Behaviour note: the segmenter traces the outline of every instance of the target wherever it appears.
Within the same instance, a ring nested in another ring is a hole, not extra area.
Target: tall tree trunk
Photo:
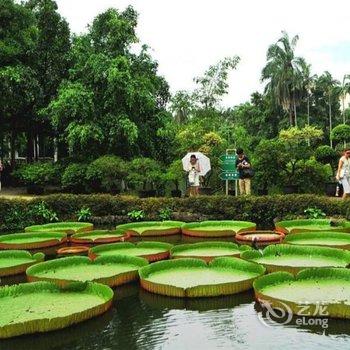
[[[27,163],[32,163],[33,161],[34,149],[34,145],[33,134],[31,126],[28,126],[27,135]]]
[[[16,152],[15,146],[17,135],[15,127],[14,129],[13,127],[11,131],[10,144],[10,165],[12,169],[15,167],[16,159],[15,160]]]
[[[347,123],[345,121],[345,97],[343,94],[342,99],[342,110],[343,124]]]
[[[308,93],[307,98],[307,125],[310,126],[310,97]],[[310,144],[310,139],[308,139],[308,146],[310,146],[311,142]]]
[[[297,121],[297,112],[295,100],[294,101],[294,123],[296,127],[298,126]]]
[[[331,99],[329,96],[329,128],[330,128],[329,132],[330,142],[330,146],[333,147],[333,143],[331,135],[332,127],[332,112]]]

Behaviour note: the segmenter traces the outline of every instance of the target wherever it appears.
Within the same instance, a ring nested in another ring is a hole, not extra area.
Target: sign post
[[[226,149],[226,154],[222,155],[219,157],[220,165],[221,172],[219,176],[220,178],[221,179],[225,181],[225,191],[226,195],[228,195],[229,185],[229,181],[235,181],[235,194],[237,197],[237,181],[239,178],[239,174],[236,168],[236,160],[237,158],[236,153],[236,149]]]

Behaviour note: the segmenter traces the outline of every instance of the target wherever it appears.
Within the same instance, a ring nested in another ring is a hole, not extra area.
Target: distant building
[[[349,108],[350,108],[350,94],[348,93],[345,95],[344,104],[343,101],[342,97],[340,97],[340,109],[342,113],[344,109],[345,110]]]

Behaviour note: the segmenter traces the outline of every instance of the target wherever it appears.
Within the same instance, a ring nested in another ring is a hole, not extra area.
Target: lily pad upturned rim
[[[64,232],[68,235],[70,235],[81,232],[85,232],[92,231],[94,227],[95,226],[91,223],[83,222],[57,222],[53,223],[49,223],[47,224],[27,226],[25,229],[25,232],[39,232],[43,231],[50,232],[48,231],[60,232]]]
[[[346,232],[350,232],[350,222],[344,222],[340,225],[335,226],[331,226],[331,219],[300,219],[298,220],[284,220],[276,222],[275,225],[276,230],[285,234],[290,234],[311,231],[316,232],[329,231]],[[311,227],[309,227],[313,225],[318,225],[325,226],[325,229],[314,229]],[[301,226],[301,228],[296,228],[296,226]],[[292,229],[288,229],[288,227],[292,227]]]
[[[252,222],[245,221],[225,220],[217,220],[219,221],[211,220],[196,222],[187,223],[182,226],[182,231],[183,235],[191,236],[196,237],[228,237],[233,236],[239,232],[252,231],[256,229],[256,224]],[[201,230],[201,228],[206,226],[218,227],[217,229],[209,230]],[[235,226],[235,229],[237,226],[241,226],[241,228],[237,230],[226,228],[230,225]],[[224,226],[224,228],[221,227]]]
[[[170,256],[172,259],[189,258],[197,259],[201,259],[207,262],[209,262],[214,259],[218,257],[239,257],[242,252],[247,250],[251,250],[251,247],[244,245],[239,245],[233,242],[210,241],[208,242],[205,241],[203,242],[184,244],[180,244],[173,247],[170,251]],[[229,248],[236,249],[238,253],[232,254],[224,254],[220,256],[204,255],[199,256],[195,255],[179,255],[178,253],[185,251],[189,249],[194,249],[197,248]]]
[[[350,235],[349,233],[332,231],[321,231],[323,232],[315,231],[311,231],[309,232],[304,232],[291,234],[286,236],[283,242],[285,244],[289,244],[303,246],[315,246],[330,247],[339,249],[343,249],[350,250]],[[317,238],[321,238],[323,237],[328,237],[335,240],[343,238],[348,240],[349,242],[348,244],[325,244],[309,243],[305,244],[301,243],[302,244],[294,243],[301,239],[310,238],[308,239]]]
[[[178,221],[172,221],[168,220],[166,221],[150,221],[136,222],[118,225],[117,224],[116,229],[120,229],[124,230],[134,236],[140,237],[141,236],[163,236],[181,234],[181,228],[184,222]],[[159,229],[155,229],[149,230],[145,229],[142,233],[138,233],[135,229],[134,231],[133,228],[138,227],[143,227],[147,228],[147,226],[150,227],[159,226]]]
[[[88,255],[89,247],[81,245],[76,245],[78,246],[71,246],[63,247],[57,250],[56,252],[58,256],[63,256],[82,255]]]
[[[259,262],[259,258],[263,258],[265,256],[277,256],[283,253],[286,255],[302,255],[309,256],[313,254],[315,255],[329,257],[338,258],[344,264],[341,266],[336,266],[336,268],[347,267],[350,263],[350,252],[343,250],[334,248],[313,246],[301,246],[285,244],[280,244],[276,245],[270,245],[266,247],[263,251],[252,250],[250,251],[246,251],[241,254],[241,258],[246,260],[255,262],[264,266],[265,266],[268,273],[279,271],[284,271],[289,272],[295,275],[301,270],[311,268],[308,266],[300,266],[278,265],[278,257],[276,260],[276,264],[269,263]],[[326,268],[330,266],[320,266],[319,268]]]
[[[31,294],[45,290],[52,293],[70,293],[74,292],[79,293],[87,293],[96,295],[101,298],[101,303],[91,308],[75,313],[73,313],[65,317],[35,319],[19,323],[14,323],[0,327],[0,339],[15,337],[21,335],[55,330],[65,328],[69,326],[97,316],[105,312],[111,307],[114,293],[112,289],[107,286],[102,284],[86,282],[87,283],[79,282],[72,283],[65,288],[59,288],[56,284],[48,282],[33,282],[31,283],[25,283],[1,287],[0,290],[0,299],[9,296]]]
[[[252,288],[252,284],[254,279],[264,274],[266,270],[262,265],[242,260],[243,259],[232,257],[220,257],[214,259],[207,264],[206,262],[200,259],[194,259],[190,258],[166,260],[157,262],[141,268],[139,271],[141,287],[148,291],[153,293],[175,297],[208,297],[235,294],[248,290]],[[171,284],[156,283],[148,280],[147,278],[154,272],[170,269],[183,268],[211,268],[232,269],[255,272],[257,276],[245,280],[232,283],[222,283],[214,285],[202,285],[186,288],[178,287]]]
[[[100,256],[93,260],[85,256],[79,256],[65,257],[36,264],[30,267],[26,271],[27,279],[29,282],[38,281],[48,281],[53,282],[63,287],[69,284],[78,281],[67,278],[62,279],[60,278],[36,276],[38,273],[52,269],[57,269],[61,266],[68,266],[77,265],[77,266],[89,264],[101,264],[101,267],[106,264],[110,263],[123,264],[131,264],[135,266],[135,269],[117,274],[112,276],[97,278],[90,281],[105,284],[112,287],[138,280],[139,276],[138,273],[138,269],[149,264],[145,258],[121,255],[119,256]],[[79,282],[85,282],[84,280]]]
[[[0,277],[9,276],[25,273],[26,269],[31,266],[39,262],[44,261],[46,255],[40,252],[32,254],[28,251],[22,250],[4,250],[0,252],[0,259],[5,258],[13,258],[14,262],[14,266],[4,267],[0,268]],[[25,263],[15,264],[15,260],[18,258],[32,260]]]
[[[0,235],[0,249],[19,250],[29,250],[45,248],[56,246],[65,243],[67,240],[67,234],[60,232],[23,232],[21,233],[16,233],[4,235]],[[44,237],[48,240],[41,240],[37,242],[19,243],[7,243],[3,241],[10,241],[16,238],[25,238],[36,237],[40,238]]]
[[[129,233],[128,233],[124,230],[120,229],[116,230],[94,230],[86,232],[82,232],[74,234],[70,236],[69,241],[76,244],[98,244],[113,243],[123,241],[129,239],[130,235]],[[95,235],[100,233],[102,237],[93,239],[89,238],[89,236]],[[104,234],[112,235],[115,234],[115,237],[103,237],[103,233]]]
[[[257,278],[253,283],[254,290],[256,299],[263,304],[267,302],[271,305],[272,308],[284,308],[286,304],[292,312],[298,315],[300,312],[300,304],[294,301],[270,296],[267,291],[263,291],[267,287],[300,280],[315,280],[319,284],[322,279],[326,280],[337,279],[343,279],[350,282],[350,269],[344,268],[309,268],[301,270],[297,275],[283,271],[274,272]],[[339,303],[331,303],[327,304],[327,317],[338,318],[350,318],[350,305],[341,302]],[[309,303],[308,308],[309,312],[302,316],[312,316],[310,317],[325,316],[318,313],[320,310],[319,306],[322,300],[319,300],[317,304]],[[293,287],[291,285],[291,293],[286,294],[286,296],[293,295],[292,291]]]
[[[96,259],[98,256],[104,256],[99,254],[102,252],[112,250],[138,247],[143,248],[160,248],[165,250],[161,252],[143,255],[138,255],[138,256],[148,260],[149,262],[153,262],[166,259],[170,256],[170,250],[173,246],[172,244],[161,242],[145,241],[134,243],[129,242],[117,243],[108,244],[94,247],[90,249],[88,255],[92,259]]]
[[[261,235],[257,240],[257,244],[272,244],[279,243],[284,239],[285,235],[284,233],[276,231],[268,230],[258,230],[254,231],[250,231],[240,232],[235,235],[235,238],[236,242],[241,243],[252,244],[254,240],[245,236],[249,235]],[[272,238],[268,238],[267,236],[263,236],[266,235],[270,234],[278,235],[280,237]]]

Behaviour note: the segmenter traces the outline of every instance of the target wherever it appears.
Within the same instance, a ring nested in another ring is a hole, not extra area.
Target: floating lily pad
[[[57,250],[57,252],[56,252],[58,256],[64,256],[83,255],[88,255],[88,252],[90,248],[86,246],[78,245],[80,246],[71,246],[63,247]]]
[[[45,248],[59,245],[67,241],[67,237],[65,233],[55,232],[31,232],[29,233],[17,233],[5,235],[0,235],[0,249],[9,249],[13,250],[24,249],[34,249]]]
[[[350,232],[350,223],[341,221],[340,223],[334,222],[334,223],[329,219],[305,219],[303,220],[294,220],[280,221],[275,224],[276,230],[283,233],[287,234],[292,233],[296,233],[310,231],[327,231],[346,232]]]
[[[109,244],[92,248],[90,249],[89,254],[90,258],[94,259],[99,256],[114,256],[118,255],[137,256],[144,258],[151,262],[166,259],[169,257],[170,251],[172,245],[167,243],[159,242],[140,242],[136,244],[125,242],[127,243],[121,243]]]
[[[93,224],[89,223],[79,222],[58,222],[56,223],[52,223],[40,225],[29,226],[25,228],[26,233],[27,232],[42,232],[42,231],[46,232],[50,231],[59,232],[63,232],[67,234],[67,235],[71,235],[76,233],[83,232],[92,231],[93,229]]]
[[[123,230],[94,230],[94,231],[78,233],[71,236],[70,239],[71,242],[77,244],[93,244],[112,243],[122,241],[128,239],[130,235]]]
[[[184,224],[182,227],[182,233],[185,235],[197,237],[221,237],[234,236],[236,233],[251,230],[255,230],[256,226],[253,222],[237,221],[202,221],[204,222],[199,222]]]
[[[2,287],[0,290],[0,302],[1,306],[0,323],[0,338],[7,338],[27,334],[39,332],[45,332],[64,328],[77,323],[94,317],[106,311],[111,305],[113,297],[113,293],[112,289],[105,285],[94,283],[74,283],[65,289],[60,289],[57,285],[47,282],[35,282]]]
[[[285,236],[283,233],[274,231],[246,231],[248,232],[243,232],[235,234],[235,241],[241,244],[255,245],[259,247],[265,246],[267,245],[281,243],[283,239]]]
[[[139,257],[121,256],[102,256],[92,260],[87,257],[81,256],[68,257],[49,261],[37,264],[27,269],[26,273],[29,281],[45,280],[54,282],[61,286],[64,286],[73,281],[82,281],[80,282],[90,281],[102,283],[111,286],[115,286],[130,282],[138,279],[138,269],[148,264],[147,260]]]
[[[261,264],[265,266],[268,272],[281,271],[286,271],[295,274],[303,269],[313,267],[347,267],[350,263],[350,253],[344,250],[325,247],[294,246],[290,245],[281,244],[279,245],[272,245],[267,247],[262,251],[246,251],[241,254],[241,258]]]
[[[159,294],[177,297],[207,297],[234,294],[247,290],[251,288],[253,280],[265,272],[265,268],[257,264],[248,262],[238,258],[233,258],[221,257],[213,260],[207,265],[202,259],[180,259],[157,262],[144,267],[139,270],[141,286],[148,291]]]
[[[119,225],[115,228],[124,230],[128,233],[133,236],[163,236],[181,234],[181,227],[183,224],[183,222],[177,221],[147,221],[149,222],[144,222],[132,223]]]
[[[281,309],[281,308],[290,313],[298,315],[315,317],[319,316],[324,317],[350,318],[350,270],[343,268],[316,268],[301,270],[295,277],[291,274],[286,272],[277,272],[263,276],[255,280],[254,287],[256,297],[263,305]]]
[[[191,244],[185,244],[174,246],[171,250],[171,258],[199,258],[205,260],[207,263],[217,257],[229,256],[234,257],[239,257],[242,252],[251,249],[250,247],[245,245],[239,246],[237,244],[230,242],[224,242],[213,241],[209,242],[203,242]]]
[[[284,243],[289,244],[297,245],[320,246],[325,246],[350,250],[350,233],[334,232],[304,232],[302,233],[296,233],[288,236],[284,239]]]
[[[6,251],[0,251],[0,277],[20,274],[25,272],[28,267],[44,260],[45,256],[43,253],[37,253],[32,255],[30,252],[21,250],[8,250]]]

